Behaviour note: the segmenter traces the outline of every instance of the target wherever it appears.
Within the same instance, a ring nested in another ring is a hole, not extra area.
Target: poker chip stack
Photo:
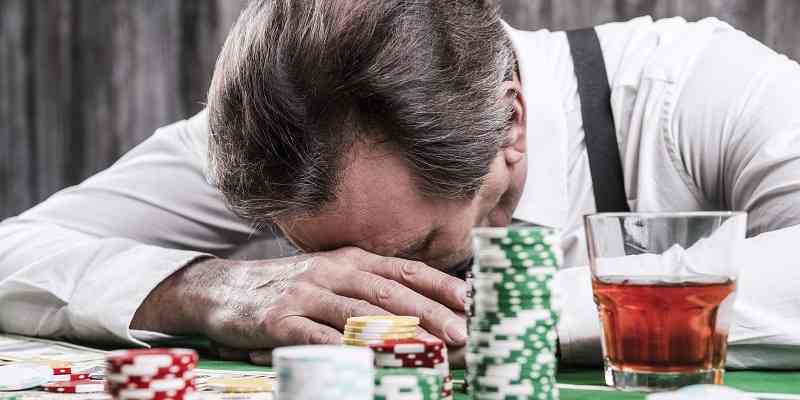
[[[555,230],[537,227],[511,227],[507,228],[478,228],[473,231],[474,256],[469,325],[470,335],[466,357],[468,369],[466,378],[471,396],[475,400],[558,399],[559,395],[555,380],[556,364],[556,344],[557,302],[552,293],[552,281],[562,258]]]
[[[69,366],[52,366],[33,363],[12,363],[12,364],[0,366],[0,391],[10,391],[27,390],[41,386],[44,391],[60,393],[78,393],[91,391],[93,384],[97,390],[98,381],[89,381],[89,373],[73,371]],[[99,381],[99,391],[103,392],[103,383]]]
[[[155,349],[144,349],[122,350],[110,352],[106,358],[106,390],[114,399],[125,400],[183,400],[189,398],[195,392],[194,369],[198,360],[198,355],[194,350],[186,349]]]
[[[373,400],[374,392],[374,381],[373,352],[366,348],[343,346],[310,345],[312,346],[292,346],[275,349],[272,354],[274,367],[278,378],[275,390],[276,400]]]
[[[406,316],[367,316],[348,318],[342,343],[353,346],[366,346],[371,348],[375,354],[374,359],[376,368],[433,369],[442,377],[441,396],[435,399],[451,400],[453,396],[453,384],[449,366],[447,350],[445,345],[440,339],[427,335],[423,336],[417,334],[419,322],[419,318]]]
[[[437,371],[433,369],[421,368],[380,368],[376,370],[375,381],[375,393],[374,400],[435,400],[441,398],[442,387],[443,383],[441,374]]]
[[[419,323],[419,319],[415,317],[385,315],[387,316],[374,316],[354,317],[348,318],[343,334],[342,339],[343,344],[364,347],[373,344],[379,344],[386,340],[410,339],[416,337]]]

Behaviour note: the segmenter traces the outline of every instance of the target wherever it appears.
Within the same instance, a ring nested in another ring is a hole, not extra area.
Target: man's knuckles
[[[319,329],[312,329],[305,332],[305,344],[340,344],[340,339],[338,336],[327,330]]]
[[[424,268],[428,268],[426,265],[420,262],[408,260],[398,259],[397,266],[398,274],[401,280],[405,282],[412,283],[418,280],[420,272]]]
[[[396,308],[398,301],[403,300],[399,298],[405,287],[398,282],[391,280],[377,280],[377,279],[372,281],[374,282],[372,291],[375,305],[385,309],[389,309]]]

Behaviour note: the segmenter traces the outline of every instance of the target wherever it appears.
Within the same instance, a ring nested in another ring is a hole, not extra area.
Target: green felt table
[[[597,368],[561,367],[557,379],[560,384],[580,385],[586,387],[580,389],[572,388],[561,389],[561,400],[571,400],[636,399],[643,399],[646,395],[639,393],[633,393],[603,390],[591,387],[604,385],[601,369]],[[726,374],[726,385],[751,392],[791,394],[800,395],[800,371],[731,371]],[[217,360],[203,356],[199,364],[199,368],[219,370],[250,371],[269,370],[269,368],[257,366],[241,362],[233,362]],[[466,394],[456,391],[455,400],[467,400]],[[463,379],[463,370],[458,370],[454,372],[454,379]]]
[[[618,399],[644,399],[646,394],[628,392],[614,391],[604,385],[603,374],[600,368],[577,367],[560,365],[557,377],[558,384],[568,384],[571,388],[560,388],[561,400],[595,400]],[[725,378],[725,384],[732,387],[749,392],[800,395],[800,371],[762,371],[748,370],[746,371],[727,371]],[[166,347],[191,347],[197,349],[201,356],[198,368],[218,370],[243,371],[270,371],[270,368],[242,362],[224,361],[216,359],[208,355],[209,344],[207,340],[197,338],[193,339],[181,338],[159,342],[154,344]],[[455,380],[463,380],[464,370],[457,370],[453,372]],[[456,390],[455,400],[468,400],[467,395]]]

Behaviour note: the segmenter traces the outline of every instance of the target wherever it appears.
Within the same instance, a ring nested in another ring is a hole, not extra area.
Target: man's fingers
[[[322,289],[315,289],[311,294],[314,300],[303,306],[305,315],[311,319],[339,329],[340,331],[344,329],[347,319],[354,316],[377,315],[387,315],[391,313],[364,300],[341,296]]]
[[[258,350],[256,351],[249,351],[249,359],[251,363],[259,365],[272,366],[272,350]]]
[[[266,329],[270,329],[274,338],[274,346],[269,347],[278,347],[292,345],[319,344],[341,344],[341,333],[335,329],[302,316],[287,316],[276,322],[274,327],[266,327]]]
[[[452,309],[459,310],[464,310],[464,301],[466,296],[467,286],[464,281],[420,262],[398,258],[384,257],[377,257],[356,267],[362,270],[399,282],[415,291]]]
[[[464,345],[467,339],[465,319],[457,315],[450,309],[410,289],[398,282],[367,272],[355,270],[333,288],[334,292],[343,296],[363,299],[383,309],[395,314],[416,316],[420,318],[422,327],[437,336],[443,339],[449,344],[459,346]]]

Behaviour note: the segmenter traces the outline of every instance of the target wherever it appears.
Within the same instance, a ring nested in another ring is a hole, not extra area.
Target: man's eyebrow
[[[426,251],[430,247],[432,243],[434,238],[438,232],[438,228],[434,228],[425,235],[425,236],[413,242],[409,245],[397,252],[394,257],[398,258],[411,259],[416,259],[419,253]]]

